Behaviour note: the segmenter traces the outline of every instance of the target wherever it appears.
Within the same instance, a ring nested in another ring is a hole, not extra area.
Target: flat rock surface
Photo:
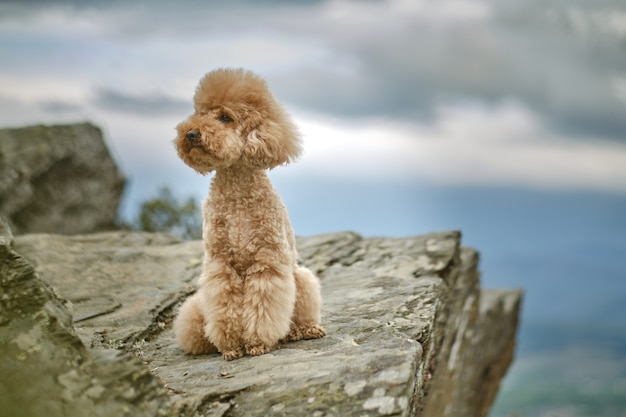
[[[482,298],[477,273],[478,256],[474,250],[460,247],[460,232],[444,232],[402,239],[367,238],[348,232],[297,239],[302,262],[316,272],[322,281],[324,338],[287,344],[265,355],[226,362],[219,355],[187,356],[174,343],[170,324],[179,304],[195,290],[195,280],[199,275],[202,256],[202,241],[182,242],[168,235],[131,232],[109,232],[69,237],[54,235],[26,235],[15,238],[14,249],[32,262],[38,275],[72,304],[76,332],[85,345],[95,352],[113,348],[136,354],[165,386],[172,415],[235,416],[275,415],[280,416],[309,415],[313,416],[440,415],[462,416],[485,415],[512,357],[521,294],[517,292],[492,293]],[[464,389],[454,376],[462,372],[470,382],[483,381],[481,393]],[[502,343],[493,343],[493,328],[510,329]],[[434,397],[448,401],[444,412],[430,402]],[[482,358],[481,343],[493,344],[490,356]],[[486,365],[495,372],[482,380]],[[471,402],[484,404],[471,409]]]

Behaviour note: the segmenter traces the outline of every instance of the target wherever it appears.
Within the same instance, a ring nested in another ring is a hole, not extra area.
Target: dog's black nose
[[[197,130],[190,130],[186,133],[186,137],[189,142],[193,144],[199,137],[200,136],[200,132]]]

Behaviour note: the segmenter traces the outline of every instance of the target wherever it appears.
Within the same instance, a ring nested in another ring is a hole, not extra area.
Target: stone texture
[[[194,280],[199,274],[203,243],[179,241],[167,235],[130,232],[109,232],[81,236],[27,235],[14,238],[14,249],[31,261],[37,274],[73,305],[76,332],[93,356],[114,349],[135,354],[164,385],[168,394],[159,394],[156,387],[152,399],[168,405],[171,416],[297,416],[485,416],[512,357],[521,296],[520,291],[488,292],[480,291],[477,252],[460,246],[460,234],[452,231],[400,239],[364,239],[350,232],[297,239],[302,262],[317,272],[323,284],[323,323],[329,335],[321,339],[287,344],[269,354],[226,362],[218,355],[186,356],[174,344],[170,324],[178,304],[194,290]]]
[[[0,130],[0,213],[8,222],[15,233],[43,232],[69,234],[85,233],[110,229],[116,219],[125,180],[112,158],[104,142],[101,130],[93,125],[85,124],[46,126],[41,125],[23,128]]]
[[[32,265],[10,248],[11,235],[6,225],[0,222],[0,414],[4,416],[46,416],[50,417],[73,416],[155,416],[167,414],[171,409],[170,399],[166,395],[161,383],[138,359],[124,352],[112,350],[89,351],[76,335],[72,326],[71,314],[64,300],[60,299],[49,286],[39,279]]]

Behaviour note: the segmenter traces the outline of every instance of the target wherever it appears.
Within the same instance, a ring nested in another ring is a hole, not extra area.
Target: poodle
[[[188,354],[221,353],[225,360],[239,359],[245,354],[253,356],[265,354],[283,342],[324,337],[325,331],[320,325],[321,298],[319,280],[309,269],[298,265],[294,235],[286,209],[268,177],[266,170],[295,160],[301,153],[301,139],[297,128],[269,90],[265,81],[253,73],[242,69],[219,69],[204,75],[197,88],[194,99],[194,113],[178,125],[175,143],[179,157],[188,165],[202,175],[215,171],[208,198],[203,202],[203,237],[205,254],[197,291],[183,303],[173,325],[176,342]]]

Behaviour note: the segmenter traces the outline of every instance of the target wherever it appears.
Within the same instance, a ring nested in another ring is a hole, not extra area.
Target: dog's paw
[[[327,334],[324,328],[316,324],[307,327],[303,329],[302,330],[303,339],[315,339],[323,337]]]
[[[320,326],[316,324],[308,325],[294,326],[286,337],[281,340],[282,343],[289,342],[293,342],[301,340],[315,339],[323,337],[326,333],[324,329]]]
[[[246,354],[252,356],[259,356],[269,352],[272,350],[272,346],[267,345],[263,344],[257,344],[259,345],[250,346],[246,346]]]
[[[237,349],[229,350],[222,353],[223,359],[227,361],[229,361],[241,358],[244,354],[243,350],[240,348]]]

